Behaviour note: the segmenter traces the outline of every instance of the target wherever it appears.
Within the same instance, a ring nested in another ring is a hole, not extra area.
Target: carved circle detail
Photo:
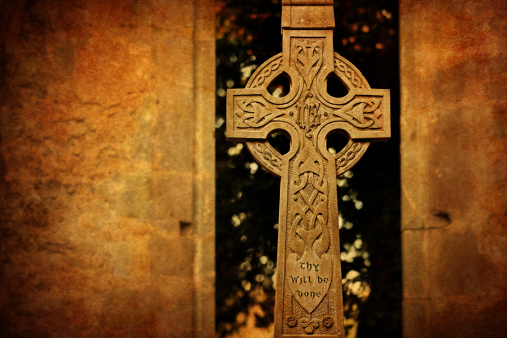
[[[282,156],[271,146],[267,140],[260,141],[245,141],[245,142],[253,157],[265,168],[269,171],[278,176],[281,176],[282,168]],[[283,54],[279,53],[266,61],[256,70],[248,82],[245,88],[266,88],[275,77],[279,69],[281,69],[283,58]]]
[[[328,315],[327,315],[323,317],[322,322],[323,326],[324,326],[328,328],[332,327],[334,323],[334,320],[332,316]]]
[[[267,140],[263,140],[255,141],[251,140],[245,142],[253,157],[268,170],[276,175],[281,176],[283,162],[282,155],[271,146]],[[279,53],[266,61],[256,70],[248,82],[245,88],[266,88],[280,73],[283,69],[283,53]],[[336,171],[337,175],[343,174],[358,162],[369,146],[370,142],[350,139],[347,145],[339,152],[333,156],[336,162]],[[337,53],[334,53],[334,72],[344,84],[347,88],[371,88],[367,81],[358,69],[350,62]]]
[[[350,62],[337,53],[334,53],[334,72],[348,88],[365,88],[367,89],[371,88],[367,81],[358,69]],[[339,152],[335,155],[337,176],[344,173],[357,163],[367,149],[370,143],[369,141],[359,141],[350,139],[347,145]]]
[[[289,327],[295,327],[297,325],[298,321],[294,315],[290,315],[286,317],[286,322]]]

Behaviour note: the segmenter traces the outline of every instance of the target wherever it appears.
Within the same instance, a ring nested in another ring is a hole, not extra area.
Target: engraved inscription
[[[329,115],[327,111],[324,111],[321,106],[321,103],[316,99],[314,94],[309,90],[298,102],[294,107],[295,108],[290,110],[289,115],[293,117],[294,122],[304,131],[307,138],[311,138],[315,129],[321,125],[321,120]]]
[[[295,299],[308,313],[312,313],[321,302],[328,292],[333,274],[333,256],[329,253],[330,239],[328,226],[328,186],[324,171],[324,160],[316,151],[313,143],[307,142],[304,148],[294,160],[295,175],[291,176],[289,190],[291,195],[290,200],[293,221],[288,230],[288,245],[292,251],[287,258],[287,282]]]

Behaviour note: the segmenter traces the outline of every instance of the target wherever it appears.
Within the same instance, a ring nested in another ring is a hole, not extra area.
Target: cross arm
[[[390,91],[386,89],[352,88],[346,96],[339,98],[332,97],[325,93],[320,93],[320,102],[322,103],[324,119],[320,129],[324,128],[328,129],[332,126],[332,130],[343,130],[347,132],[351,139],[379,141],[384,141],[390,138],[391,134],[390,121]]]
[[[287,129],[286,123],[290,123],[289,117],[289,113],[286,108],[291,107],[297,100],[301,93],[301,89],[292,90],[287,96],[281,97],[274,97],[264,88],[249,88],[245,89],[228,89],[227,94],[227,140],[261,139],[266,139],[269,133],[275,129]]]

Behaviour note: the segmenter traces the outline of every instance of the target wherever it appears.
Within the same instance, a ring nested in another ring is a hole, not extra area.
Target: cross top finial
[[[333,5],[333,0],[282,0],[282,34],[284,29],[334,29],[335,26]]]

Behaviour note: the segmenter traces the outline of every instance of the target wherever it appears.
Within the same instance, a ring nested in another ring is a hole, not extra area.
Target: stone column
[[[507,27],[505,19],[507,7],[504,1],[491,1],[440,0],[434,1],[400,0],[401,85],[402,226],[403,264],[403,337],[499,337],[507,332],[506,283],[507,270],[505,262],[507,255],[507,183],[506,64]]]
[[[214,336],[214,33],[214,0],[70,1],[0,1],[0,249],[0,330],[2,336],[65,337],[92,336],[167,337]]]

